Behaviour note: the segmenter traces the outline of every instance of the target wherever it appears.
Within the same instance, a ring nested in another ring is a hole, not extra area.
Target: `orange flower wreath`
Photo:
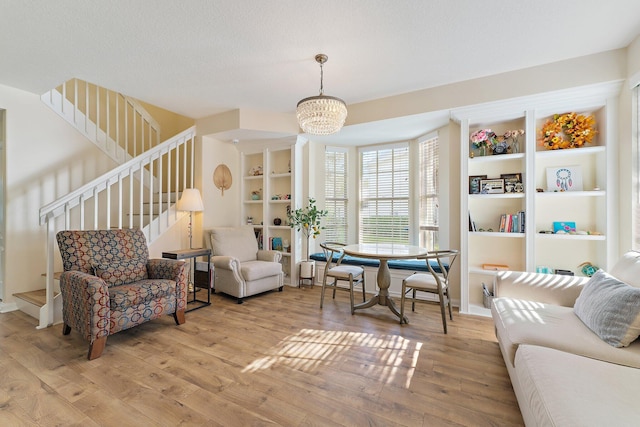
[[[553,119],[548,120],[543,126],[541,130],[540,143],[547,149],[553,150],[580,147],[587,143],[590,143],[598,132],[595,128],[595,119],[593,115],[586,116],[581,114],[572,113],[559,114],[554,115]]]

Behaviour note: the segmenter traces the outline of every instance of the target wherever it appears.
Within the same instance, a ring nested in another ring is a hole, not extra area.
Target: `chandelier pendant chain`
[[[319,95],[322,96],[323,94],[323,62],[320,62],[321,79],[320,84],[320,90]]]

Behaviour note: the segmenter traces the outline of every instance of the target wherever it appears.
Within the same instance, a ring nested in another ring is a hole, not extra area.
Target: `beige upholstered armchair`
[[[278,289],[282,291],[284,277],[280,261],[282,256],[280,252],[271,250],[259,250],[253,227],[245,226],[234,228],[220,227],[209,230],[210,243],[212,251],[212,260],[215,270],[215,291],[220,292],[236,297],[239,304],[243,303],[243,298],[271,290]]]
[[[68,335],[73,327],[90,343],[88,356],[89,360],[101,357],[108,336],[167,314],[173,315],[176,324],[185,323],[185,310],[187,302],[187,269],[184,261],[165,259],[149,259],[146,238],[140,229],[115,229],[109,230],[74,231],[70,230],[59,232],[56,237],[62,258],[64,270],[59,279],[63,305],[63,334]]]

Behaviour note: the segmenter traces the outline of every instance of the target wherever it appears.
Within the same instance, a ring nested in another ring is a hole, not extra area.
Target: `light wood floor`
[[[74,330],[69,336],[61,336],[61,324],[44,330],[35,330],[38,321],[18,311],[0,315],[0,425],[77,426],[155,426],[202,425],[240,426],[261,425],[306,426],[402,426],[509,426],[522,425],[522,418],[495,338],[491,319],[455,314],[447,335],[443,335],[438,306],[418,305],[416,313],[410,313],[410,324],[401,326],[386,307],[379,306],[350,314],[347,293],[339,293],[335,301],[325,297],[325,309],[319,310],[320,288],[287,288],[281,293],[275,292],[248,299],[241,305],[222,295],[213,295],[213,306],[187,313],[187,323],[177,327],[170,315],[109,337],[102,357],[91,362],[86,359],[88,346]]]

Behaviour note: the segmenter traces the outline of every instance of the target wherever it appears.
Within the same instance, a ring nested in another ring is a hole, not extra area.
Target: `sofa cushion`
[[[247,261],[240,264],[240,270],[242,275],[246,281],[251,281],[280,274],[282,271],[282,266],[279,262],[257,261]]]
[[[575,303],[574,312],[585,324],[605,342],[615,347],[626,347],[640,335],[640,288],[636,288],[624,283],[602,270],[598,270],[585,285]]]
[[[148,278],[146,259],[134,258],[129,259],[123,259],[103,264],[93,264],[95,275],[103,279],[108,286],[116,286],[131,283]]]
[[[494,298],[491,310],[499,340],[505,356],[505,361],[513,365],[518,347],[522,344],[529,344],[552,348],[573,353],[580,355],[633,367],[640,368],[640,341],[636,341],[626,348],[614,348],[603,341],[584,324],[574,313],[572,307],[566,307],[505,297]]]
[[[552,426],[625,426],[638,425],[640,417],[640,407],[637,403],[637,397],[640,393],[640,370],[615,364],[603,362],[543,347],[524,345],[518,349],[515,362],[515,371],[520,388],[518,397],[526,403],[523,414],[526,425]]]
[[[226,227],[218,227],[211,230],[210,238],[212,251],[213,255],[218,255],[229,256],[237,258],[241,263],[247,261],[252,261],[257,259],[258,246],[253,227],[247,226],[234,228]]]
[[[610,271],[609,273],[621,281],[635,287],[640,287],[640,252],[634,251],[629,251],[622,256]]]

